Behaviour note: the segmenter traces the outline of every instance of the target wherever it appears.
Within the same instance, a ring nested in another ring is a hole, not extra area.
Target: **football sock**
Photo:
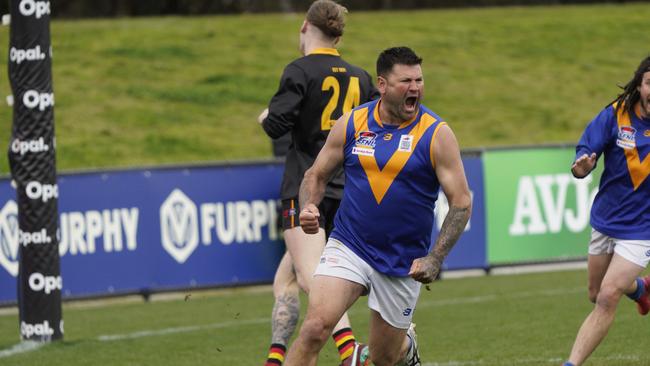
[[[627,295],[629,298],[635,301],[645,294],[645,284],[642,278],[638,277],[637,277],[636,281],[637,285],[637,288],[635,292]]]
[[[566,362],[562,365],[565,366],[576,366],[572,363],[570,362]]]
[[[354,347],[356,341],[351,328],[343,328],[333,334],[332,337],[337,347],[341,361],[343,361],[352,355]]]
[[[273,343],[270,348],[267,360],[264,366],[281,366],[284,361],[286,350],[286,346],[281,344]]]
[[[409,342],[409,347],[408,345],[407,351],[404,357],[404,362],[408,361],[409,352],[410,352],[413,350],[414,344],[413,340],[407,333],[406,338],[407,338]],[[401,365],[401,364],[402,363],[398,364]]]

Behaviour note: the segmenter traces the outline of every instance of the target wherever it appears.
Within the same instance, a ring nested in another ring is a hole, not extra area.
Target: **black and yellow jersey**
[[[290,131],[292,135],[292,143],[287,154],[281,193],[281,199],[289,199],[297,197],[305,171],[312,165],[321,149],[334,122],[345,113],[350,111],[355,107],[380,96],[373,84],[371,76],[364,70],[348,63],[342,59],[336,49],[326,48],[319,48],[307,55],[292,62],[285,67],[278,90],[270,101],[268,117],[262,123],[264,129],[271,138],[277,138]],[[343,173],[341,169],[328,184],[325,196],[336,199],[341,199],[344,180]]]

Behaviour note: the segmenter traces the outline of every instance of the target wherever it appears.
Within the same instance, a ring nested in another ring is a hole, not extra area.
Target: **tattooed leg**
[[[272,343],[286,345],[294,332],[298,322],[300,311],[299,288],[291,258],[287,251],[282,259],[276,273],[273,286],[274,290],[275,301],[272,314]]]
[[[298,291],[291,291],[281,295],[276,299],[272,315],[272,343],[278,343],[286,345],[294,332],[298,322],[300,309]]]

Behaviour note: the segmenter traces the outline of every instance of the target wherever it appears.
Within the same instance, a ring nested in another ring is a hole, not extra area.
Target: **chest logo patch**
[[[618,137],[616,142],[617,146],[627,150],[628,149],[634,149],[636,146],[635,139],[636,129],[630,126],[619,126]]]
[[[411,152],[413,147],[414,137],[413,135],[402,135],[400,138],[399,146],[398,147],[398,151],[407,152]]]
[[[358,135],[355,142],[355,145],[352,150],[352,154],[357,155],[370,156],[374,156],[374,150],[376,143],[377,134],[371,131],[361,131]]]
[[[366,175],[373,195],[378,205],[381,203],[388,190],[404,167],[427,130],[434,125],[437,121],[434,117],[428,114],[423,114],[421,118],[409,132],[412,137],[410,143],[411,152],[395,151],[381,169],[380,169],[376,159],[372,156],[357,154],[359,163]],[[354,111],[353,117],[355,133],[355,145],[352,150],[354,155],[354,147],[360,148],[362,144],[373,141],[373,154],[376,135],[372,138],[366,135],[368,131],[368,110],[366,108]],[[442,122],[436,126],[432,136],[435,136],[438,128],[446,123]]]
[[[629,114],[625,112],[625,108],[620,108],[617,114],[618,134],[617,145],[623,147],[625,156],[626,158],[628,170],[635,192],[650,174],[650,154],[647,154],[643,160],[641,160],[635,141],[635,137],[636,129],[631,126]],[[631,147],[625,148],[626,144]]]

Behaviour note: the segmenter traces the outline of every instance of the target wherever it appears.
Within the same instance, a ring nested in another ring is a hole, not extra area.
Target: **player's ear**
[[[308,27],[308,23],[307,20],[304,20],[302,25],[300,29],[300,33],[306,33]]]
[[[379,90],[380,94],[384,94],[387,84],[387,80],[382,76],[378,76],[377,79],[377,89]]]

